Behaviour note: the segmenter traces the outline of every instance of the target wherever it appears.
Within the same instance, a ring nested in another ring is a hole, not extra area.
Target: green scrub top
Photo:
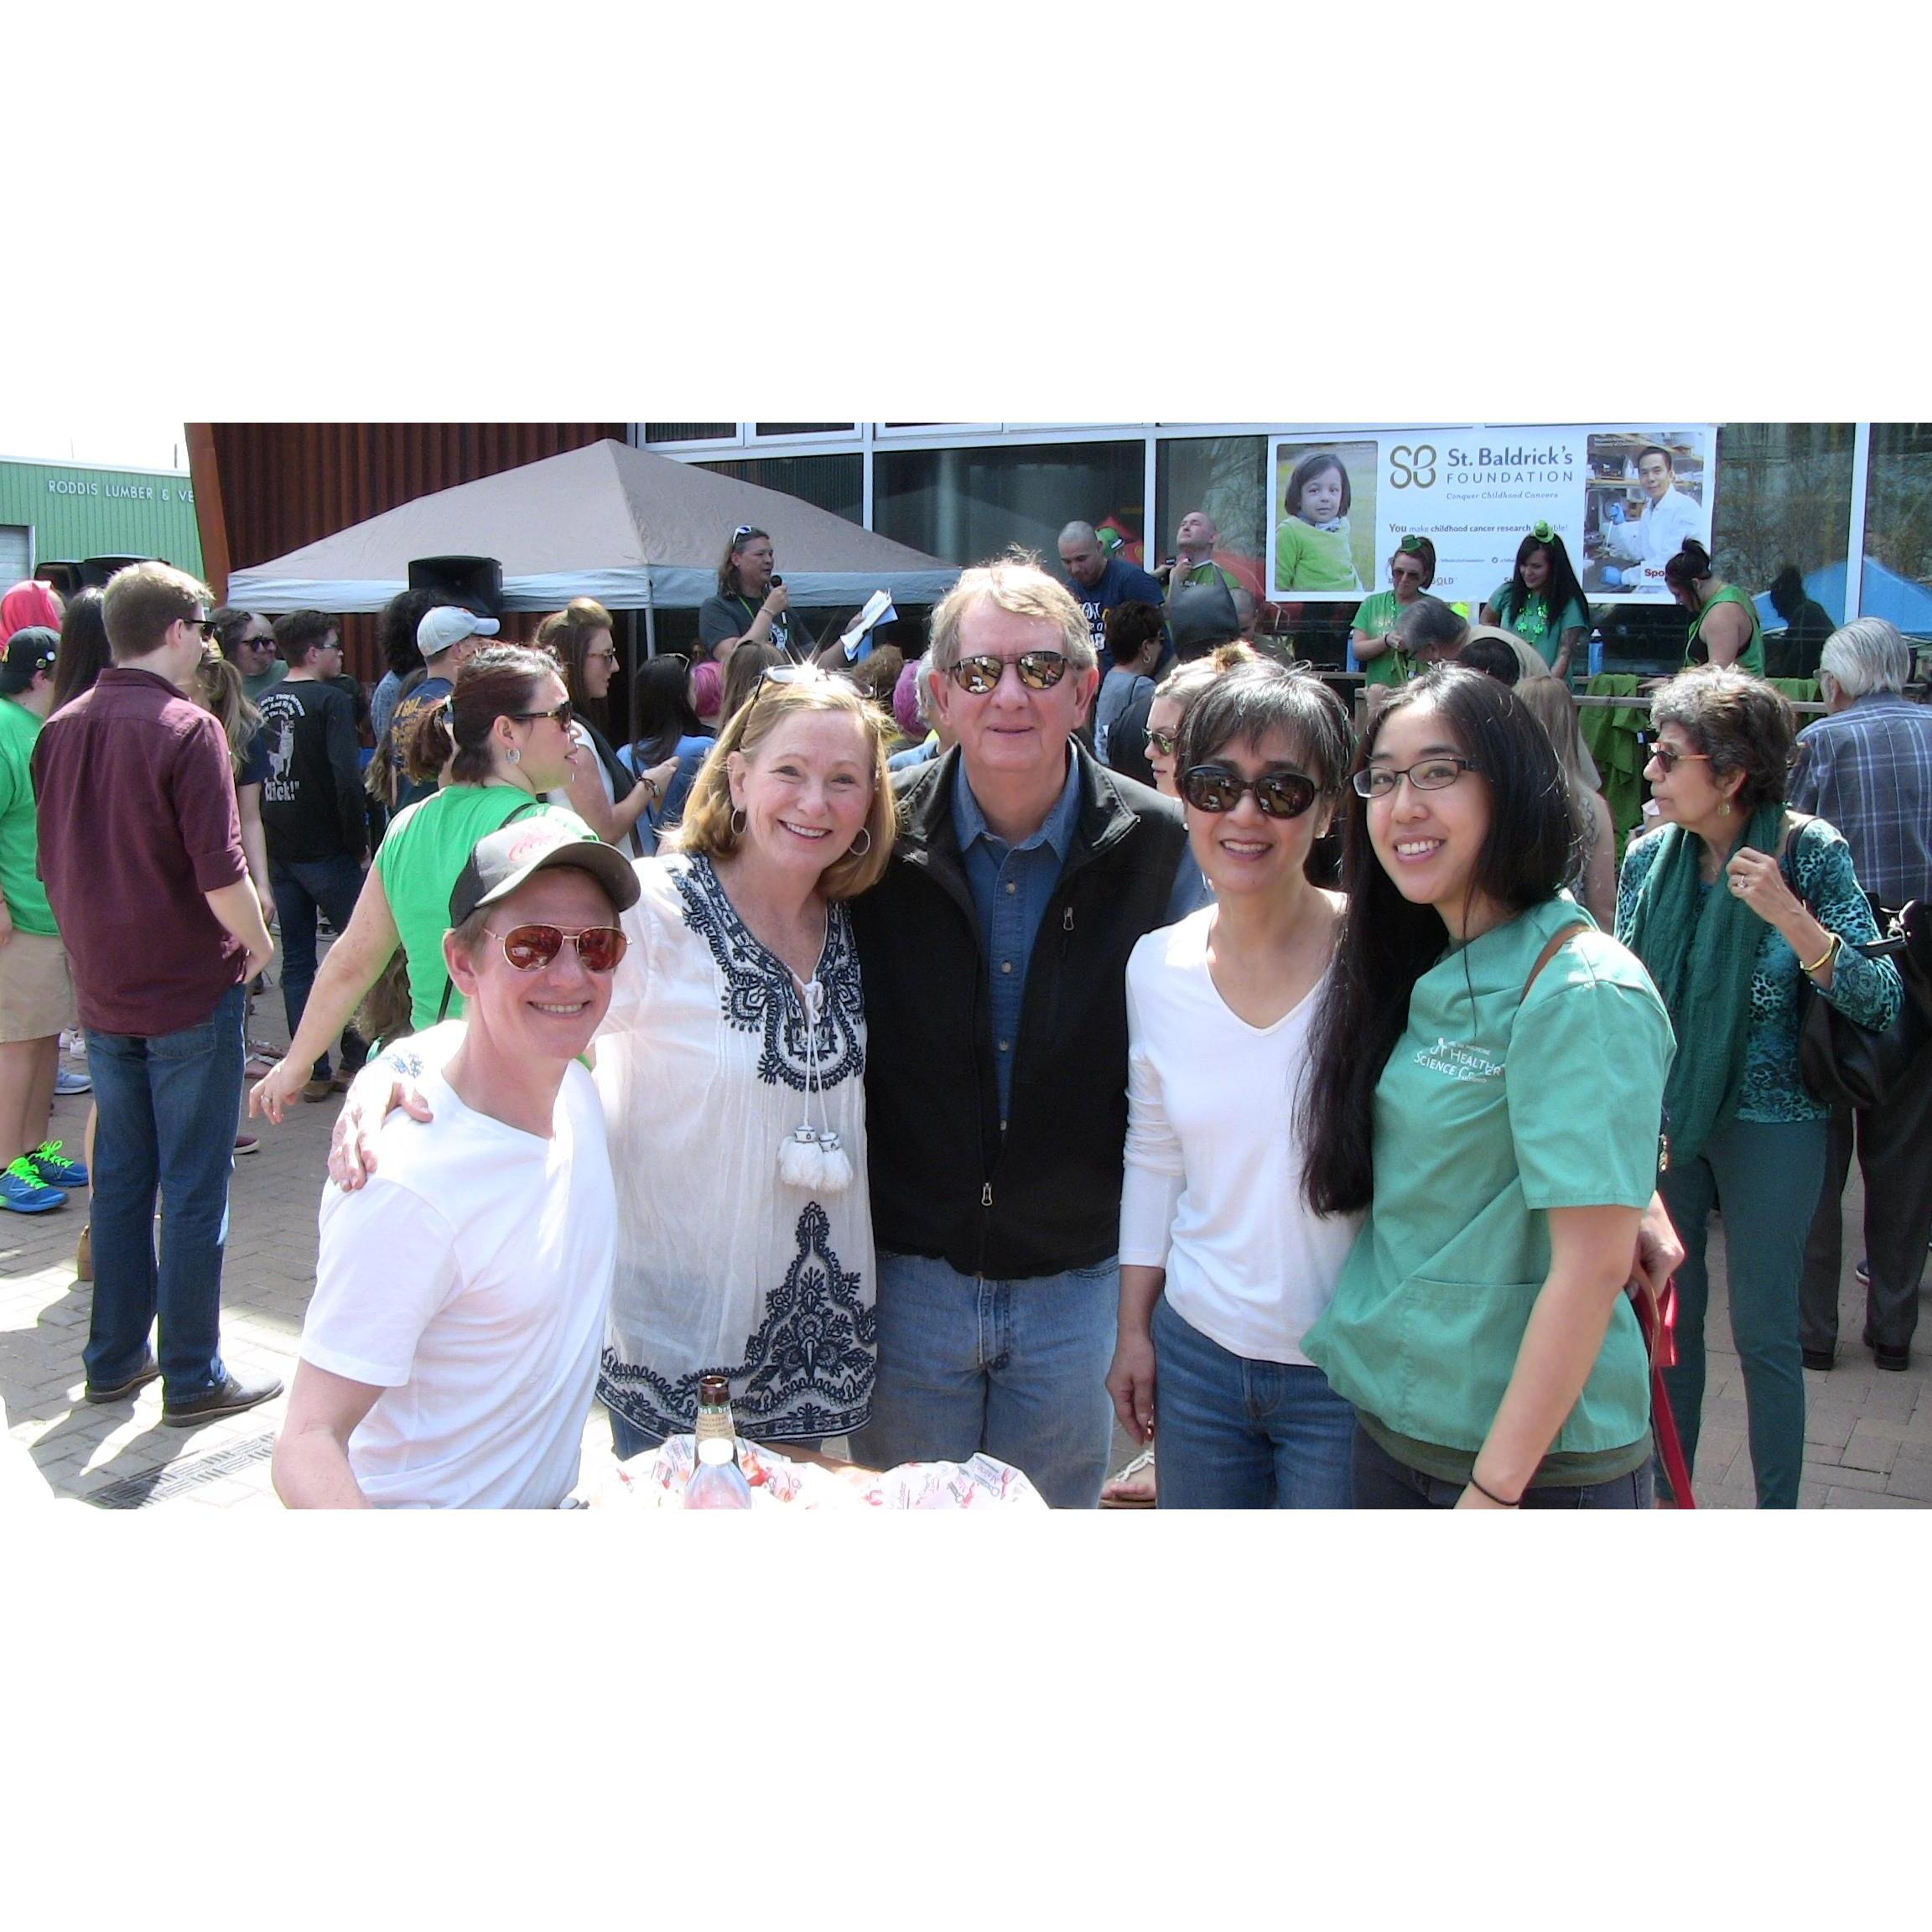
[[[1664,1085],[1675,1042],[1664,1005],[1636,956],[1595,927],[1571,938],[1545,968],[1525,1000],[1521,990],[1548,939],[1587,917],[1566,893],[1446,953],[1414,987],[1408,1024],[1380,1076],[1374,1105],[1374,1200],[1328,1307],[1304,1339],[1304,1350],[1397,1459],[1448,1481],[1466,1481],[1512,1375],[1527,1322],[1551,1265],[1548,1210],[1565,1206],[1645,1206],[1654,1190]],[[1538,1472],[1537,1483],[1603,1482],[1641,1467],[1649,1453],[1649,1363],[1633,1308],[1620,1297],[1596,1366]]]

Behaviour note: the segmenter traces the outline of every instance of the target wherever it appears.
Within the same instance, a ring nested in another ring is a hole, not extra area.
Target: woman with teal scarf
[[[1821,1186],[1828,1110],[1802,1087],[1798,1067],[1802,979],[1860,1025],[1883,1029],[1897,1015],[1903,987],[1889,960],[1869,960],[1852,948],[1878,936],[1843,839],[1825,822],[1787,813],[1784,803],[1794,724],[1789,704],[1760,678],[1709,666],[1673,678],[1653,698],[1654,751],[1645,772],[1665,824],[1629,847],[1619,885],[1616,932],[1647,967],[1670,1013],[1679,1045],[1665,1093],[1670,1161],[1660,1188],[1687,1255],[1678,1272],[1677,1364],[1665,1377],[1688,1460],[1695,1459],[1706,1373],[1703,1330],[1708,1301],[1706,1222],[1722,1197],[1732,1333],[1743,1373],[1750,1455],[1759,1508],[1798,1505],[1805,1412],[1797,1303],[1805,1239]]]

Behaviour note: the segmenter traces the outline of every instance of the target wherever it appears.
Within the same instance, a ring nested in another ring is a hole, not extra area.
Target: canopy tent
[[[271,614],[304,607],[341,612],[376,611],[405,588],[411,559],[466,554],[497,558],[502,569],[504,609],[553,611],[575,595],[590,595],[610,609],[693,608],[715,592],[717,568],[734,528],[745,522],[769,532],[792,602],[816,607],[860,603],[880,588],[906,604],[937,602],[959,576],[958,567],[877,535],[801,499],[608,439],[423,496],[273,560],[230,573],[226,596],[232,605]]]

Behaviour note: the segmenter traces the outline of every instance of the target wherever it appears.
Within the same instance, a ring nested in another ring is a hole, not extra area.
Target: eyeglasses
[[[948,667],[946,674],[970,695],[986,695],[996,690],[1010,662],[1024,688],[1038,692],[1055,688],[1065,674],[1069,661],[1062,652],[1032,650],[1009,660],[988,655],[963,657]]]
[[[532,721],[548,719],[556,723],[564,730],[568,730],[572,724],[574,714],[572,704],[568,700],[552,709],[506,714],[510,717],[519,721]]]
[[[1320,795],[1316,782],[1301,772],[1291,771],[1267,773],[1254,780],[1245,780],[1228,766],[1206,764],[1190,768],[1181,778],[1179,789],[1184,800],[1197,809],[1218,815],[1234,811],[1244,794],[1251,792],[1261,813],[1267,818],[1286,820],[1305,815]]]
[[[1711,755],[1693,753],[1666,744],[1658,743],[1650,746],[1650,756],[1668,775],[1680,761],[1711,761]]]
[[[1462,756],[1438,756],[1400,769],[1385,766],[1371,766],[1353,773],[1351,782],[1355,792],[1364,798],[1385,798],[1395,792],[1399,781],[1406,777],[1414,789],[1429,791],[1444,789],[1454,785],[1465,771],[1480,771],[1480,766]]]
[[[1177,734],[1172,731],[1150,729],[1146,734],[1146,740],[1149,749],[1161,757],[1170,758],[1175,756],[1177,745]]]
[[[579,963],[587,972],[601,975],[614,971],[626,953],[627,936],[615,927],[597,927],[574,931],[544,923],[530,923],[496,934],[506,962],[518,972],[536,972],[548,968],[558,958],[567,939],[574,946]]]
[[[617,661],[618,652],[613,648],[590,651],[586,653],[586,661],[598,661],[614,663]]]
[[[211,619],[206,616],[186,617],[182,620],[192,630],[197,630],[205,641],[216,635],[216,627]]]

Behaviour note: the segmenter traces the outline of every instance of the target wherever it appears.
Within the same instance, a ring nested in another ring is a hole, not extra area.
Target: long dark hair
[[[494,768],[491,741],[495,719],[530,708],[545,679],[563,677],[555,659],[546,652],[517,645],[493,645],[478,651],[459,667],[447,704],[431,706],[417,723],[408,748],[408,776],[419,784],[434,782],[448,762],[453,782],[476,784],[486,781]]]
[[[406,589],[391,599],[378,618],[376,640],[387,671],[395,673],[400,681],[425,663],[417,641],[417,629],[428,610],[446,602],[444,594],[432,589]]]
[[[1553,532],[1546,539],[1533,532],[1524,537],[1519,547],[1510,583],[1504,590],[1497,612],[1499,623],[1512,627],[1532,595],[1541,595],[1550,625],[1554,626],[1574,602],[1587,611],[1587,606],[1561,534]],[[1523,575],[1524,564],[1537,550],[1542,550],[1548,562],[1548,575],[1541,593],[1533,593],[1527,587]]]
[[[1311,1075],[1303,1091],[1300,1124],[1307,1153],[1302,1185],[1309,1207],[1322,1213],[1358,1212],[1369,1206],[1374,1187],[1373,1109],[1379,1076],[1407,1024],[1412,988],[1443,954],[1446,928],[1436,909],[1405,899],[1376,857],[1368,835],[1368,802],[1351,789],[1345,793],[1347,911],[1330,985],[1314,1021]],[[1355,766],[1365,766],[1389,719],[1417,703],[1432,703],[1448,728],[1446,734],[1476,765],[1489,790],[1492,820],[1472,874],[1472,891],[1517,915],[1555,896],[1570,870],[1576,835],[1556,753],[1541,724],[1508,688],[1477,672],[1441,665],[1401,687],[1379,710],[1365,734]]]
[[[649,659],[641,666],[633,688],[635,712],[633,754],[640,773],[672,755],[681,738],[704,735],[704,726],[689,699],[688,667],[683,656],[663,655]]]
[[[62,620],[53,680],[52,709],[57,710],[90,688],[112,659],[102,614],[102,592],[91,586],[78,591],[67,605]]]

